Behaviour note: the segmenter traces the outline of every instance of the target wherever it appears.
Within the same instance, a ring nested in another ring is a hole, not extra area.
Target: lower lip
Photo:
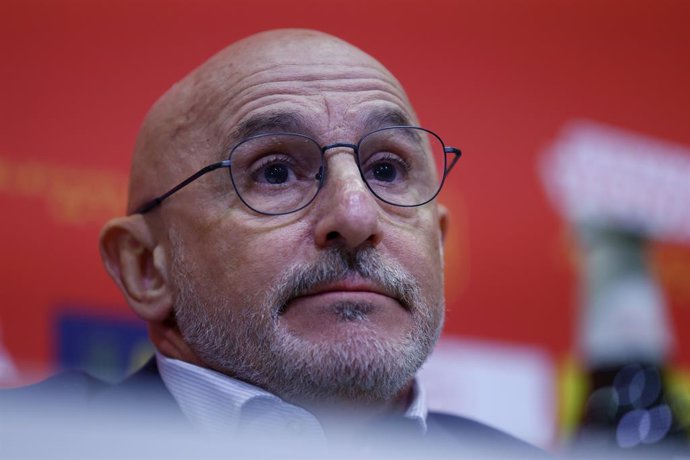
[[[293,310],[306,311],[313,313],[322,313],[330,311],[328,307],[336,303],[343,302],[365,303],[373,306],[372,313],[375,314],[378,309],[386,309],[391,308],[400,309],[404,309],[400,303],[395,299],[382,294],[370,291],[328,291],[315,294],[298,297],[288,302],[283,313],[288,313]]]
[[[298,297],[288,302],[281,317],[281,323],[290,333],[312,341],[333,343],[345,339],[353,334],[372,334],[389,337],[399,337],[407,332],[412,326],[413,319],[409,310],[404,307],[395,299],[379,293],[368,291],[329,291],[306,296]],[[365,308],[359,309],[363,314],[362,320],[344,321],[336,305],[343,302],[366,304]]]

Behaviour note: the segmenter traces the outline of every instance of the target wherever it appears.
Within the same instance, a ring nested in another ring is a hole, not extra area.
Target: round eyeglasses
[[[353,150],[362,179],[372,193],[380,200],[393,206],[414,207],[423,205],[434,199],[440,191],[446,177],[461,156],[461,151],[457,148],[446,146],[438,135],[424,128],[407,126],[393,126],[379,129],[364,135],[357,144],[337,143],[321,146],[313,139],[305,135],[294,133],[270,133],[253,136],[243,140],[230,150],[229,159],[206,166],[165,193],[147,202],[137,209],[134,213],[146,213],[155,208],[170,196],[208,172],[221,168],[228,168],[233,186],[240,200],[248,207],[258,213],[268,215],[283,215],[301,210],[313,201],[326,180],[328,173],[324,156],[328,150],[336,148],[348,148]]]

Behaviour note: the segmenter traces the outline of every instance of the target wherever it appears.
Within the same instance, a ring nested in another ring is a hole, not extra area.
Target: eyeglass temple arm
[[[457,148],[449,146],[444,146],[444,153],[448,154],[449,153],[455,154],[454,155],[454,157],[449,164],[446,169],[446,174],[448,174],[460,158],[462,154],[461,150]]]
[[[159,205],[167,198],[178,191],[205,174],[216,169],[226,167],[230,167],[230,160],[225,160],[206,166],[177,185],[165,193],[145,203],[135,210],[133,214],[143,214],[148,212],[155,208]]]

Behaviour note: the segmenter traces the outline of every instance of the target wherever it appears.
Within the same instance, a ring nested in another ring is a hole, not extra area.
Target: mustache
[[[335,283],[348,278],[359,277],[372,282],[395,298],[409,311],[414,311],[419,302],[421,289],[412,275],[395,262],[385,260],[377,250],[369,245],[354,250],[338,247],[329,248],[322,253],[316,261],[291,267],[273,289],[273,305],[277,306],[276,316],[285,311],[287,303],[294,298],[310,294],[323,285]]]

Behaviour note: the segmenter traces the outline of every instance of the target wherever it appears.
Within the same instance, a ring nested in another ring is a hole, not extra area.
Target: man
[[[193,426],[207,432],[276,436],[300,433],[310,439],[367,443],[392,427],[408,439],[437,439],[440,444],[483,437],[522,449],[520,442],[470,421],[426,412],[423,392],[413,377],[435,345],[443,324],[443,239],[449,222],[446,209],[432,200],[461,153],[421,127],[401,85],[378,61],[340,39],[310,30],[280,30],[256,34],[223,50],[170,89],[153,107],[143,123],[133,157],[127,216],[111,220],[101,232],[100,247],[105,266],[135,312],[149,324],[150,337],[157,351],[155,360],[128,382],[149,382],[142,386],[172,396],[172,404]]]

